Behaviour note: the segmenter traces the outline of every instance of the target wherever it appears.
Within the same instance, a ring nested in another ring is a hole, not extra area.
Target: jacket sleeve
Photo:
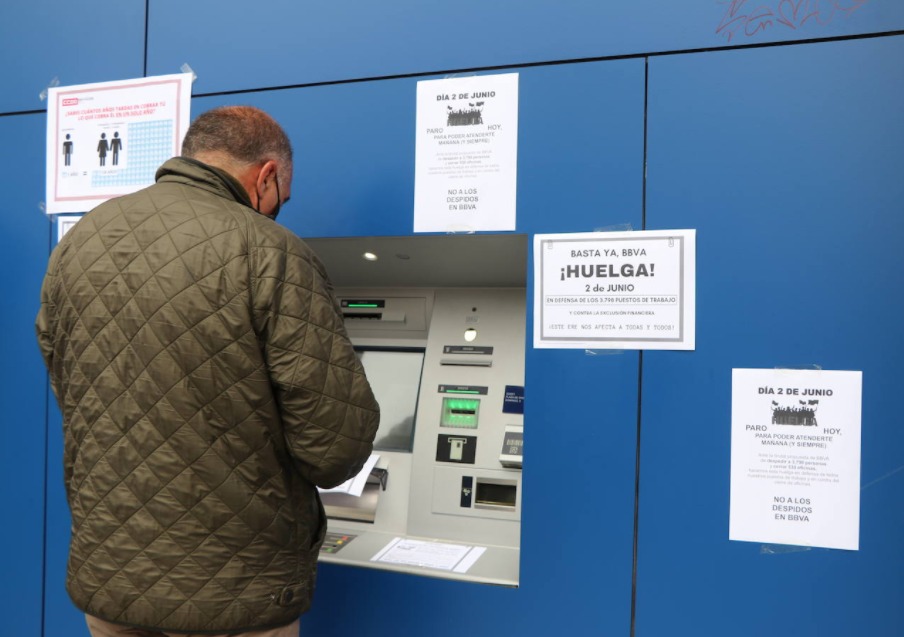
[[[61,410],[63,409],[60,391],[61,373],[61,361],[55,357],[55,343],[59,317],[57,305],[53,297],[53,291],[57,283],[56,266],[57,254],[55,251],[51,256],[46,274],[42,284],[40,299],[41,303],[35,322],[35,328],[38,346],[48,372],[51,388]],[[64,451],[63,464],[63,473],[64,483],[68,491],[73,472],[73,457],[67,447]]]
[[[55,277],[54,272],[54,260],[52,256],[41,289],[40,308],[35,323],[35,328],[39,349],[50,376],[50,380],[55,396],[59,397],[54,367],[54,330],[56,322],[56,310],[50,292],[54,284]]]
[[[347,335],[339,308],[323,266],[302,241],[284,229],[275,227],[264,233],[251,255],[254,322],[280,412],[286,447],[298,471],[310,482],[325,489],[336,486],[356,474],[370,455],[379,420],[379,408],[360,362]]]

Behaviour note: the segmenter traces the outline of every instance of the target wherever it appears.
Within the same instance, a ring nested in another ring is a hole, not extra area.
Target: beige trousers
[[[183,633],[159,632],[114,624],[86,614],[87,624],[92,637],[196,637]],[[267,630],[237,633],[225,633],[218,635],[206,635],[202,637],[299,637],[300,619],[291,624],[281,627]]]

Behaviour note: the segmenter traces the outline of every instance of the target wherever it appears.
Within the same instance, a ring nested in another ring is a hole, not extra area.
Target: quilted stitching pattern
[[[140,193],[108,202],[83,218],[52,254],[38,319],[39,338],[65,421],[65,478],[74,523],[68,575],[69,592],[81,609],[108,620],[186,632],[243,630],[292,621],[310,602],[320,522],[313,484],[332,487],[356,472],[370,453],[379,410],[349,342],[324,270],[305,244],[287,230],[236,202],[219,177],[178,159],[169,161],[160,183]],[[293,602],[281,607],[276,599],[285,587],[297,587]]]

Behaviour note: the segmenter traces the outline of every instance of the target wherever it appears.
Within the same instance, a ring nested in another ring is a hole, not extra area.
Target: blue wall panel
[[[904,471],[904,430],[896,426],[904,336],[894,319],[904,314],[900,285],[904,254],[897,244],[904,228],[904,36],[649,58],[649,111],[644,112],[644,58],[523,68],[525,64],[878,33],[904,29],[904,4],[898,0],[714,0],[684,4],[658,0],[589,3],[582,0],[427,3],[405,0],[335,3],[97,0],[74,3],[42,0],[0,5],[0,141],[8,151],[1,159],[4,289],[2,384],[5,408],[0,463],[0,500],[10,520],[0,532],[3,634],[40,635],[51,637],[88,634],[63,589],[69,520],[62,488],[59,414],[50,402],[32,327],[52,229],[37,205],[44,196],[44,115],[7,113],[43,109],[38,94],[55,75],[65,85],[156,74],[175,73],[187,61],[197,73],[193,113],[226,102],[263,106],[285,124],[297,150],[293,200],[279,219],[302,236],[406,235],[412,230],[416,79],[470,68],[509,66],[520,73],[518,233],[575,232],[617,226],[642,227],[645,115],[648,126],[647,228],[698,228],[697,351],[599,353],[528,349],[526,417],[529,427],[520,589],[512,590],[328,565],[323,568],[313,611],[302,620],[306,635],[630,634],[632,545],[638,378],[644,388],[637,635],[904,635]],[[757,544],[728,542],[730,368],[810,365],[864,371],[861,550],[764,554]],[[327,85],[262,91],[312,82]],[[145,9],[150,17],[145,61]]]
[[[65,589],[71,519],[64,489],[63,462],[62,419],[55,401],[51,399],[48,422],[47,467],[47,510],[46,515],[44,637],[88,635],[83,613],[72,604]]]
[[[900,293],[904,256],[899,243],[904,231],[904,125],[904,37],[657,58],[650,62],[649,109],[648,228],[698,228],[697,291],[697,350],[693,353],[650,352],[644,358],[638,635],[729,633],[739,637],[774,633],[831,636],[904,634],[904,551],[901,540],[904,535],[904,431],[899,425],[904,299]],[[807,367],[830,369],[863,370],[861,549],[857,552],[811,550],[768,555],[757,543],[728,542],[731,368]]]
[[[594,63],[552,68],[514,69],[519,75],[520,105],[519,119],[518,232],[586,231],[625,223],[639,229],[643,183],[643,60]],[[406,235],[413,232],[414,159],[416,79],[400,79],[198,98],[191,103],[195,114],[223,104],[251,104],[271,112],[285,127],[292,140],[296,156],[292,199],[279,219],[302,237]]]
[[[0,87],[0,113],[17,111],[46,109],[46,101],[41,101],[39,95],[54,78],[67,85],[140,77],[143,73],[145,2],[138,0],[81,0],[67,3],[54,0],[32,0],[28,2],[0,2]],[[178,66],[168,72],[179,73]]]
[[[194,99],[192,105],[194,115],[223,104],[250,104],[267,110],[284,126],[292,141],[295,157],[292,199],[280,216],[280,221],[303,237],[394,235],[410,234],[413,226],[414,153],[415,133],[415,83],[409,79],[324,87],[317,87]]]
[[[148,72],[153,75],[176,72],[187,61],[200,77],[194,91],[200,93],[421,73],[655,52],[741,45],[868,33],[904,28],[904,5],[898,0],[790,0],[679,2],[656,0],[589,2],[582,0],[545,1],[541,0],[460,0],[452,4],[402,0],[313,3],[290,0],[260,0],[252,6],[234,6],[215,0],[194,0],[190,6],[179,0],[151,0],[149,15]]]
[[[48,253],[51,223],[39,207],[44,179],[40,171],[19,169],[24,166],[39,166],[43,161],[43,137],[46,118],[42,115],[27,115],[14,118],[0,118],[0,138],[7,149],[16,149],[15,154],[6,152],[9,163],[4,166],[4,173],[15,174],[15,183],[3,189],[4,195],[0,200],[0,234],[3,244],[0,254],[0,270],[3,274],[3,311],[0,315],[0,338],[2,342],[0,361],[0,391],[3,413],[0,423],[0,504],[4,512],[4,521],[0,526],[0,571],[3,575],[0,615],[4,618],[0,633],[12,635],[40,635],[42,601],[46,414],[48,384],[34,334],[34,319],[39,307],[39,290]]]
[[[643,130],[644,60],[638,59],[522,70],[519,78],[518,231],[533,233],[562,232],[584,232],[611,226],[627,224],[639,229],[641,222],[643,187]]]

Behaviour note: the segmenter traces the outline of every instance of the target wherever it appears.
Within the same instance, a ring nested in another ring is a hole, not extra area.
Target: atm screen
[[[408,452],[412,450],[418,394],[424,358],[424,351],[420,349],[370,349],[356,348],[357,353],[361,361],[381,410],[381,419],[374,443],[375,451],[403,451]]]

